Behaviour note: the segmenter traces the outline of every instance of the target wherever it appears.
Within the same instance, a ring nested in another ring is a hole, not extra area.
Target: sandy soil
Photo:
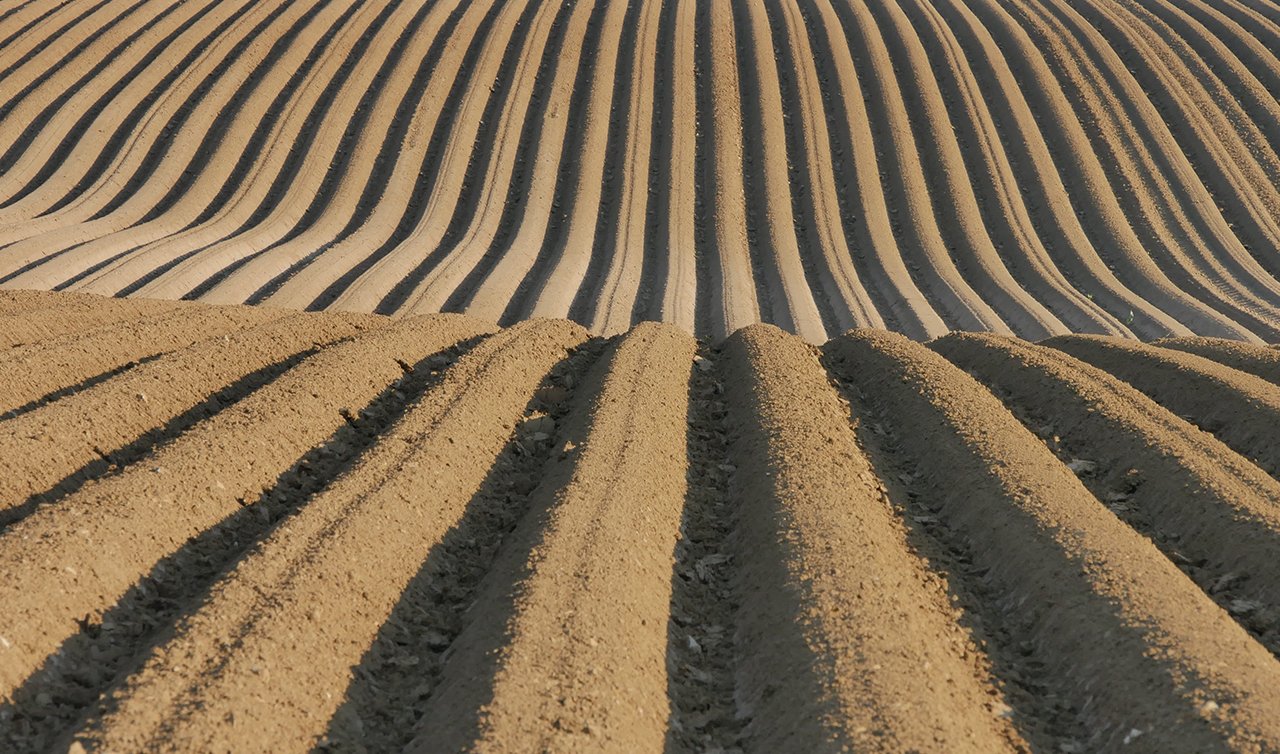
[[[0,752],[869,752],[1280,753],[1280,4],[1258,0],[0,0]]]
[[[395,751],[1280,751],[1280,489],[1275,454],[1280,396],[1273,349],[1208,338],[1180,338],[1152,346],[1111,336],[1056,336],[1039,344],[995,334],[953,334],[923,345],[881,330],[855,329],[818,347],[771,325],[752,325],[719,342],[697,341],[676,325],[648,323],[607,339],[565,320],[533,319],[502,330],[462,315],[389,317],[24,292],[0,294],[0,331],[21,322],[25,338],[0,350],[0,481],[0,748],[13,751],[152,750]],[[39,325],[81,318],[78,334]]]
[[[506,326],[531,316],[571,319],[604,336],[656,319],[717,340],[755,322],[772,323],[817,345],[853,327],[884,328],[923,341],[951,330],[986,331],[1032,339],[1071,332],[1155,338],[1200,335],[1258,342],[1280,341],[1280,21],[1270,0],[1015,0],[641,0],[537,0],[89,1],[13,1],[0,11],[0,287],[405,315],[456,311]]]

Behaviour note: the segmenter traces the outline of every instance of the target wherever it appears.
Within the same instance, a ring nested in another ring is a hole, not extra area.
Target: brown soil
[[[922,340],[955,329],[1011,333],[1030,340],[1074,331],[1148,338],[1202,335],[1260,342],[1280,339],[1280,26],[1269,0],[1112,2],[1108,0],[734,0],[580,0],[570,5],[535,0],[335,1],[297,4],[281,0],[61,3],[12,0],[0,9],[0,287],[383,313],[460,312],[506,325],[531,316],[569,318],[604,336],[653,318],[717,340],[752,322],[770,322],[817,345],[851,327],[882,327]]]
[[[8,349],[49,392],[0,424],[7,473],[0,549],[0,744],[9,751],[254,749],[269,740],[272,750],[953,751],[1278,751],[1280,618],[1280,484],[1236,446],[1252,437],[1227,416],[1215,437],[1196,427],[1194,395],[1215,390],[1214,406],[1245,390],[1260,407],[1269,382],[1197,356],[1108,338],[1052,339],[1053,349],[1002,336],[953,335],[925,347],[886,332],[857,330],[817,348],[777,328],[757,324],[716,345],[700,344],[674,326],[647,324],[604,340],[567,321],[535,320],[500,330],[455,314],[403,319],[155,303],[85,331]],[[9,317],[120,307],[115,300],[0,294]],[[202,317],[224,334],[187,343],[184,326]],[[1208,340],[1177,342],[1187,350],[1226,348]]]

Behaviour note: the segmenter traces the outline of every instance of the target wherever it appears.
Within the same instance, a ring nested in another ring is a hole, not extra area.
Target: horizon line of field
[[[406,319],[58,297],[69,305],[0,309],[7,321],[23,320],[30,343],[5,343],[4,442],[3,597],[0,730],[17,745],[43,746],[70,733],[109,747],[196,745],[264,734],[300,746],[370,735],[380,748],[524,736],[629,735],[649,748],[745,743],[760,747],[885,736],[1105,746],[1141,735],[1149,746],[1243,735],[1271,741],[1260,683],[1280,677],[1276,559],[1280,393],[1278,351],[1198,338],[1155,346],[1080,337],[1053,338],[1048,347],[960,333],[923,345],[856,331],[817,349],[771,328],[749,327],[714,349],[673,328],[651,325],[605,340],[566,322],[536,321],[501,330],[456,315]],[[1081,569],[1081,553],[1036,515],[1075,516],[1089,556],[1117,566],[1103,578]],[[905,634],[889,633],[871,610],[850,617],[833,604],[881,605],[886,598],[904,606]],[[942,688],[893,672],[896,653],[956,675]],[[1105,582],[1131,574],[1135,595],[1154,594],[1191,617],[1107,595]],[[1085,704],[1084,678],[1108,677],[1126,705]],[[1221,702],[1166,680],[1175,669],[1211,679]],[[874,701],[827,675],[834,662],[882,691]],[[601,691],[622,678],[647,702],[639,713]],[[1056,640],[1100,622],[1112,628],[1092,649]],[[1038,627],[1008,613],[1008,595],[1029,591]],[[1176,659],[1146,657],[1153,636],[1185,640]],[[541,685],[550,676],[580,705],[561,708]],[[923,725],[909,709],[923,698],[946,713]],[[1131,387],[1087,363],[1122,373],[1126,362],[1142,365]],[[875,665],[852,660],[861,642],[884,650]],[[996,453],[1021,478],[1009,479],[984,464]],[[307,692],[336,682],[348,692],[324,699]],[[264,713],[250,701],[269,691],[281,704]],[[1038,606],[1066,599],[1076,605],[1071,617]],[[587,596],[564,593],[575,577],[589,579]],[[395,564],[366,554],[393,546]],[[729,692],[708,707],[704,686]],[[991,516],[1009,517],[1003,529],[985,530]],[[203,339],[194,324],[223,329]],[[147,349],[157,329],[171,339]]]
[[[1008,332],[1033,340],[1070,331],[1153,337],[1194,333],[1254,340],[1280,338],[1280,181],[1280,108],[1265,93],[1280,87],[1279,20],[1243,3],[1164,2],[1142,7],[1059,3],[794,1],[788,3],[589,0],[559,5],[529,0],[376,4],[331,0],[304,7],[273,0],[152,5],[161,0],[104,0],[92,6],[14,6],[6,16],[8,64],[0,75],[0,166],[0,285],[382,312],[461,311],[508,324],[533,315],[570,318],[606,335],[654,318],[717,338],[760,319],[818,342],[854,326],[883,327],[923,339],[954,329]],[[73,63],[97,59],[87,74]]]

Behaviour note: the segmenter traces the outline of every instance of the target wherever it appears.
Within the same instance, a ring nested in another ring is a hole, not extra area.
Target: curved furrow
[[[1054,350],[984,335],[957,334],[929,343],[930,347],[985,383],[1017,416],[1077,471],[1085,485],[1114,512],[1143,533],[1274,653],[1280,652],[1280,636],[1248,621],[1249,612],[1280,609],[1280,509],[1280,483],[1215,439],[1108,374]]]
[[[61,0],[55,3],[41,2],[34,0],[21,0],[0,13],[0,22],[7,24],[6,28],[10,30],[0,43],[0,48],[6,48],[15,41],[22,38],[44,21],[70,5],[70,0]]]
[[[549,242],[550,229],[561,209],[559,177],[566,163],[575,159],[568,151],[580,138],[582,108],[589,95],[583,86],[583,75],[598,58],[603,35],[618,27],[621,19],[621,4],[591,0],[575,7],[562,44],[567,51],[556,61],[553,83],[546,100],[539,109],[546,113],[541,122],[531,166],[525,165],[521,171],[528,183],[526,196],[512,196],[521,211],[518,223],[486,248],[473,250],[471,254],[476,261],[455,289],[446,308],[456,305],[469,315],[496,322],[511,303],[522,282],[536,263],[539,251]],[[465,251],[459,249],[445,264],[461,265]],[[529,129],[537,119],[528,119],[525,128]],[[517,191],[517,184],[513,182],[512,193]]]
[[[586,98],[580,111],[581,129],[569,132],[578,140],[572,147],[573,157],[563,163],[556,179],[557,203],[562,209],[550,226],[536,262],[522,282],[526,292],[510,305],[521,307],[515,312],[509,307],[503,318],[536,317],[569,317],[590,266],[592,251],[597,245],[597,228],[605,211],[602,206],[610,144],[611,116],[617,106],[615,96],[626,14],[630,4],[628,0],[610,0],[605,12],[609,15],[603,25],[601,39],[591,66],[580,69],[578,80],[584,83]]]
[[[1066,205],[1074,210],[1077,222],[1084,231],[1083,243],[1097,252],[1106,268],[1125,286],[1147,302],[1131,309],[1135,323],[1141,319],[1143,334],[1191,334],[1180,330],[1238,338],[1257,338],[1246,329],[1182,290],[1153,262],[1120,206],[1118,195],[1068,97],[1059,75],[1065,73],[1060,40],[1033,39],[1006,4],[983,0],[971,6],[1009,62],[1012,75],[1026,97],[1050,156],[1064,185]],[[1161,332],[1172,325],[1173,333]]]
[[[1237,55],[1252,75],[1263,78],[1266,85],[1263,93],[1268,95],[1280,88],[1280,62],[1273,51],[1275,43],[1280,42],[1280,28],[1272,27],[1269,31],[1260,27],[1249,18],[1233,12],[1229,3],[1209,3],[1202,0],[1170,0],[1171,4],[1200,21],[1219,40]]]
[[[1008,161],[1007,169],[996,168],[994,179],[1006,187],[998,199],[1018,235],[1017,246],[1026,249],[1041,245],[1077,292],[1111,315],[1099,317],[1100,322],[1124,328],[1120,332],[1152,336],[1171,331],[1187,331],[1175,319],[1123,283],[1094,246],[1082,223],[1088,215],[1074,207],[1068,188],[1069,172],[1055,164],[1050,142],[1032,108],[1037,90],[1025,91],[1014,72],[1036,60],[1019,57],[1030,49],[1002,36],[1000,26],[988,27],[965,2],[933,2],[932,7],[942,16],[965,53],[965,59],[983,94],[981,104],[989,111],[991,120],[985,133],[998,139]],[[1000,157],[996,142],[987,142],[991,145],[982,151],[988,159]],[[974,140],[983,141],[980,130],[975,130]]]
[[[330,199],[334,190],[327,178],[347,174],[355,150],[346,135],[367,124],[371,98],[382,91],[380,74],[387,62],[402,53],[409,20],[421,17],[420,8],[414,3],[390,3],[367,7],[381,11],[367,23],[357,13],[352,23],[310,52],[308,63],[315,61],[314,69],[304,66],[295,75],[306,73],[296,87],[294,98],[281,104],[284,116],[269,130],[259,123],[245,153],[255,153],[262,144],[265,158],[236,188],[230,179],[213,201],[193,192],[155,219],[160,237],[156,242],[131,250],[77,283],[75,288],[106,293],[143,293],[147,282],[208,244],[231,238],[254,247],[271,244],[294,228],[313,201]],[[141,235],[139,226],[126,231],[128,241]]]
[[[879,165],[879,182],[889,205],[890,225],[913,277],[931,298],[951,329],[1009,331],[1008,325],[973,286],[974,282],[961,269],[946,247],[931,206],[931,199],[895,65],[878,22],[864,0],[843,0],[836,5],[851,45],[858,49],[865,94],[876,104],[868,112],[874,148],[883,159]]]
[[[1108,23],[1093,21],[1093,25],[1111,41],[1118,54],[1129,63],[1131,72],[1149,95],[1168,130],[1172,161],[1185,176],[1188,164],[1213,202],[1202,211],[1205,232],[1227,244],[1232,252],[1216,254],[1241,286],[1264,295],[1274,292],[1275,259],[1268,270],[1249,252],[1251,248],[1280,249],[1280,185],[1274,182],[1280,175],[1280,159],[1256,126],[1242,125],[1238,131],[1234,123],[1264,125],[1270,116],[1273,125],[1280,124],[1280,103],[1272,101],[1272,113],[1257,107],[1250,116],[1203,61],[1168,27],[1144,13],[1103,7],[1090,14],[1092,6],[1081,5],[1080,12],[1106,18]],[[1260,146],[1251,150],[1246,139]]]
[[[1124,341],[1116,341],[1087,336],[1058,336],[1043,343],[1102,369],[1132,385],[1172,412],[1191,421],[1272,475],[1280,479],[1280,387],[1263,379],[1191,353]]]
[[[895,443],[897,454],[915,465],[911,483],[951,534],[966,543],[968,553],[1005,610],[1019,612],[1015,630],[1030,652],[1049,669],[1053,689],[1080,722],[1089,739],[1073,745],[1096,750],[1266,750],[1280,742],[1280,701],[1270,691],[1280,677],[1280,663],[1144,538],[1110,513],[1055,456],[983,387],[935,353],[898,335],[856,330],[828,344],[825,350],[836,376],[855,387],[855,410],[868,409]]]
[[[0,631],[8,641],[6,661],[0,668],[0,699],[12,702],[24,683],[76,629],[76,618],[105,612],[161,560],[180,550],[189,539],[252,505],[284,475],[310,472],[295,465],[302,455],[332,437],[380,393],[395,387],[405,368],[484,330],[483,326],[457,317],[408,320],[328,348],[302,361],[279,378],[185,432],[145,461],[87,486],[51,506],[45,507],[0,535],[0,558],[8,563],[1,590],[8,605]],[[60,581],[55,599],[35,603],[18,593],[34,594],[23,586],[47,571]],[[57,562],[84,562],[90,551],[111,561],[111,569],[66,570],[48,567]],[[253,464],[235,464],[229,456],[253,447]],[[159,516],[154,501],[180,498],[190,502],[166,507]],[[21,544],[34,535],[45,544],[35,553]]]
[[[524,0],[516,0],[501,5],[491,31],[485,36],[467,76],[453,83],[460,99],[448,122],[437,124],[436,129],[448,128],[441,151],[434,161],[434,177],[415,224],[392,245],[384,244],[373,256],[359,262],[359,272],[333,259],[304,267],[260,301],[307,309],[330,304],[339,309],[376,311],[391,290],[400,284],[434,252],[438,251],[458,213],[477,198],[479,188],[468,183],[473,167],[483,170],[488,161],[496,128],[497,109],[509,87],[516,85],[510,72],[523,53],[532,15],[543,6]],[[368,248],[356,250],[368,256]]]
[[[836,192],[841,204],[841,220],[854,263],[869,286],[868,294],[886,325],[918,339],[943,334],[948,328],[924,293],[912,279],[891,226],[890,216],[880,181],[880,156],[875,147],[867,110],[870,95],[864,93],[860,85],[849,39],[843,29],[830,0],[812,0],[805,4],[815,52],[815,62],[822,66],[824,86],[820,87],[831,133],[832,168],[843,178]]]
[[[285,5],[246,3],[236,7],[207,6],[185,20],[136,61],[135,65],[110,87],[90,79],[83,95],[101,94],[75,122],[72,132],[63,136],[31,178],[10,201],[9,211],[30,212],[39,222],[29,223],[29,230],[44,231],[51,240],[69,235],[58,230],[77,229],[80,223],[96,220],[125,201],[150,173],[138,170],[148,168],[148,155],[153,165],[169,138],[179,132],[184,104],[206,92],[213,78],[209,73],[229,64],[222,46],[239,41],[241,50],[248,45],[248,39],[266,30],[269,20],[285,12]],[[153,64],[167,55],[176,58],[166,67]],[[162,12],[151,23],[169,14]],[[90,230],[102,224],[89,224]]]
[[[439,122],[450,123],[456,114],[458,101],[474,68],[474,62],[499,11],[505,6],[505,2],[463,3],[450,0],[437,6],[448,11],[424,60],[426,79],[406,117],[410,118],[403,146],[382,152],[380,159],[392,162],[385,186],[361,197],[361,205],[369,210],[368,216],[356,218],[340,238],[327,240],[318,246],[287,242],[255,251],[243,261],[219,272],[211,285],[203,284],[188,295],[208,301],[229,303],[258,302],[277,292],[289,279],[310,267],[323,255],[327,267],[338,272],[339,281],[356,278],[364,265],[370,265],[369,248],[384,252],[406,237],[422,216],[425,199],[434,186],[433,147],[440,131]]]
[[[884,322],[862,283],[842,226],[840,195],[830,148],[831,141],[823,99],[824,84],[820,77],[803,12],[797,3],[793,1],[776,6],[765,4],[775,38],[786,41],[776,45],[782,112],[791,114],[788,123],[800,125],[786,129],[791,166],[791,201],[798,208],[800,236],[807,240],[806,246],[820,249],[821,258],[813,260],[819,279],[817,302],[829,311],[827,329],[832,332],[841,332],[852,327],[882,327]],[[806,255],[797,250],[803,260]]]
[[[1202,205],[1211,204],[1210,198],[1135,80],[1095,28],[1089,26],[1075,10],[1056,3],[1023,3],[1019,10],[1022,20],[1043,40],[1053,39],[1060,78],[1077,97],[1079,116],[1095,124],[1094,145],[1108,157],[1103,166],[1110,169],[1113,184],[1127,187],[1117,198],[1126,217],[1145,245],[1146,253],[1179,287],[1227,317],[1232,317],[1262,336],[1275,334],[1274,280],[1232,276],[1230,268],[1239,265],[1243,250],[1219,220],[1208,216]]]
[[[228,79],[232,101],[219,109],[206,108],[203,115],[215,123],[191,161],[193,180],[170,188],[163,196],[149,195],[144,188],[103,219],[121,227],[69,252],[62,268],[84,259],[91,264],[61,286],[116,295],[155,267],[138,264],[154,254],[164,259],[182,251],[191,242],[199,243],[203,234],[217,234],[219,225],[232,229],[266,213],[285,193],[284,186],[294,180],[306,184],[305,176],[293,174],[308,146],[321,156],[329,145],[315,145],[317,135],[336,139],[333,126],[326,130],[314,126],[331,107],[351,106],[337,96],[349,73],[366,61],[354,53],[374,35],[390,13],[403,8],[403,4],[350,4],[340,16],[326,18],[322,8],[336,14],[342,4],[311,7],[317,13],[302,19],[274,45],[265,62],[251,69],[255,73],[246,87],[236,87],[235,79]],[[305,32],[308,23],[330,24],[323,35],[309,40]],[[324,171],[325,160],[310,161],[312,173]],[[235,140],[216,139],[223,129],[235,135]],[[243,150],[244,143],[269,146],[261,150]]]
[[[1162,4],[1159,8],[1135,10],[1131,13],[1149,41],[1138,58],[1144,65],[1137,70],[1146,71],[1155,59],[1168,58],[1168,75],[1178,76],[1177,87],[1163,78],[1143,84],[1150,91],[1160,86],[1175,94],[1180,86],[1186,98],[1168,97],[1181,105],[1172,113],[1161,113],[1212,193],[1218,210],[1247,253],[1274,278],[1280,268],[1273,251],[1280,247],[1280,158],[1272,145],[1280,138],[1280,103],[1230,51],[1224,49],[1201,25]],[[1280,62],[1272,55],[1272,65]],[[1158,16],[1153,11],[1167,11]]]
[[[927,111],[940,118],[939,99],[945,106],[951,118],[936,129],[949,170],[942,171],[951,183],[964,181],[949,192],[956,198],[955,221],[976,253],[996,256],[1024,289],[1036,296],[1059,322],[1059,331],[1096,331],[1108,334],[1127,334],[1125,325],[1077,287],[1046,249],[1022,195],[1026,179],[1015,170],[991,111],[986,92],[961,41],[967,23],[955,30],[932,2],[902,2],[903,11],[921,35],[915,47],[931,57],[935,86],[928,86]]]
[[[917,210],[930,218],[916,230],[954,260],[966,280],[1017,335],[1034,339],[1065,330],[1063,323],[1014,279],[1002,257],[997,254],[981,214],[955,132],[957,128],[948,112],[937,78],[925,49],[946,47],[948,40],[922,38],[921,33],[929,28],[912,23],[897,2],[871,3],[867,6],[879,27],[887,62],[896,74],[894,97],[902,98],[902,127],[911,128],[901,138],[914,138],[913,150],[917,155],[909,165],[914,174],[907,178],[906,193],[920,197]]]
[[[165,76],[137,76],[119,92],[108,92],[79,123],[88,129],[91,116],[108,133],[105,144],[91,138],[62,143],[67,162],[83,166],[83,171],[66,171],[67,179],[80,181],[73,187],[55,185],[55,195],[64,197],[58,210],[41,212],[40,222],[26,224],[28,231],[37,226],[47,230],[6,247],[5,252],[16,263],[2,267],[11,281],[87,244],[137,222],[165,195],[189,186],[202,172],[192,161],[211,120],[202,113],[216,112],[240,91],[239,83],[259,64],[269,45],[252,45],[276,22],[290,23],[289,6],[247,2],[233,12],[217,13],[224,6],[210,7],[200,17],[189,19],[188,47],[169,51],[173,54],[187,52],[180,60],[165,68]],[[54,269],[45,272],[57,284],[69,277]],[[159,66],[148,66],[144,73],[155,71]]]
[[[240,747],[271,739],[277,751],[308,751],[317,743],[341,701],[340,693],[314,694],[311,688],[341,689],[409,581],[461,521],[543,378],[583,340],[586,332],[568,322],[523,324],[487,339],[458,361],[353,468],[277,528],[262,543],[214,585],[203,608],[182,620],[177,629],[107,701],[105,710],[75,735],[106,748],[178,751],[228,744]],[[365,557],[371,548],[397,547],[398,557],[384,561]],[[257,695],[243,693],[245,683],[279,701],[267,708],[252,701]],[[344,642],[332,645],[328,622],[342,616]],[[221,653],[222,638],[227,637],[239,650],[231,657]],[[433,490],[428,497],[418,495],[425,486]]]
[[[430,312],[463,307],[458,298],[468,295],[464,284],[489,255],[502,255],[513,235],[513,226],[530,214],[529,196],[534,176],[548,178],[545,170],[539,175],[537,161],[548,141],[562,145],[564,133],[556,127],[547,130],[547,121],[556,119],[558,111],[549,110],[555,87],[573,79],[591,6],[585,2],[553,13],[538,11],[522,56],[512,73],[514,85],[507,91],[494,136],[494,149],[480,187],[478,205],[464,230],[444,248],[431,252],[440,255],[435,265],[421,274],[413,272],[404,281],[404,302],[397,307],[384,300],[380,311]]]
[[[782,111],[783,106],[773,35],[761,2],[732,3],[737,48],[743,149],[743,176],[747,237],[762,320],[800,334],[808,340],[819,344],[827,338],[827,316],[819,310],[811,283],[813,261],[802,258],[789,185],[790,161]]]
[[[27,38],[28,45],[0,42],[0,65],[4,66],[0,71],[0,121],[21,99],[54,74],[65,70],[69,63],[81,57],[90,49],[113,38],[117,40],[127,33],[128,27],[118,27],[149,0],[101,0],[87,7],[69,6],[78,12],[74,17],[63,19],[58,28]],[[114,30],[117,36],[107,37]]]
[[[153,278],[133,287],[138,295],[178,298],[199,298],[238,268],[267,253],[281,254],[292,248],[309,251],[339,242],[353,233],[370,219],[372,205],[385,195],[394,174],[396,156],[412,143],[415,108],[429,83],[446,24],[458,6],[456,2],[423,3],[397,39],[372,81],[379,85],[366,84],[334,152],[336,160],[329,165],[319,188],[287,178],[292,171],[282,170],[275,182],[290,193],[272,213],[278,221],[253,222],[265,213],[260,206],[247,221],[218,240],[195,247],[156,267]],[[310,152],[295,141],[289,160],[294,164]],[[326,114],[327,122],[342,122],[332,114]],[[312,119],[325,110],[312,108]],[[301,134],[312,131],[304,125]]]
[[[657,48],[661,13],[664,3],[659,0],[643,0],[636,14],[635,39],[629,46],[632,52],[626,123],[624,158],[614,169],[620,188],[618,220],[611,234],[612,249],[605,247],[606,268],[600,276],[587,284],[593,291],[591,313],[585,318],[593,331],[608,335],[626,332],[632,325],[636,307],[645,305],[642,300],[664,296],[663,290],[640,290],[650,221],[649,202],[655,187],[651,181],[655,133],[656,69],[658,65]]]
[[[202,19],[215,11],[217,4],[207,3],[203,5],[183,3],[170,5],[156,13],[108,51],[87,71],[74,67],[63,68],[67,76],[53,78],[44,88],[46,96],[26,97],[13,109],[6,108],[4,122],[17,125],[0,131],[0,227],[7,232],[15,219],[30,218],[30,213],[8,208],[16,195],[48,161],[56,158],[59,150],[70,153],[77,141],[105,111],[108,124],[125,113],[118,109],[108,110],[107,105],[127,91],[130,98],[142,98],[129,87],[143,75],[149,62],[166,50],[182,51],[184,46],[198,41],[197,35],[187,33]],[[77,118],[54,118],[61,111],[82,114]],[[146,50],[138,57],[122,54],[129,49]],[[57,180],[75,181],[73,176],[56,176]],[[47,205],[32,208],[36,213],[47,209]],[[224,12],[230,16],[235,11],[229,7]]]

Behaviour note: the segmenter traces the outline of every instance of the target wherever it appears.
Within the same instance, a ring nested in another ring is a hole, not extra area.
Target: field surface
[[[0,0],[0,286],[390,314],[461,312],[505,326],[532,317],[568,318],[609,336],[654,319],[715,339],[762,320],[818,345],[852,327],[884,328],[923,341],[951,330],[990,331],[1036,340],[1069,331],[1149,338],[1200,335],[1269,342],[1280,340],[1280,7],[1272,0],[596,0]]]
[[[647,323],[607,338],[566,320],[532,319],[504,329],[456,313],[406,317],[0,291],[0,749],[7,751],[275,751],[611,751],[1280,752],[1280,349],[1208,337],[1136,340],[1072,334],[1034,343],[996,334],[951,334],[924,344],[884,331],[856,329],[817,346],[771,325],[753,325],[712,344],[669,324]]]

